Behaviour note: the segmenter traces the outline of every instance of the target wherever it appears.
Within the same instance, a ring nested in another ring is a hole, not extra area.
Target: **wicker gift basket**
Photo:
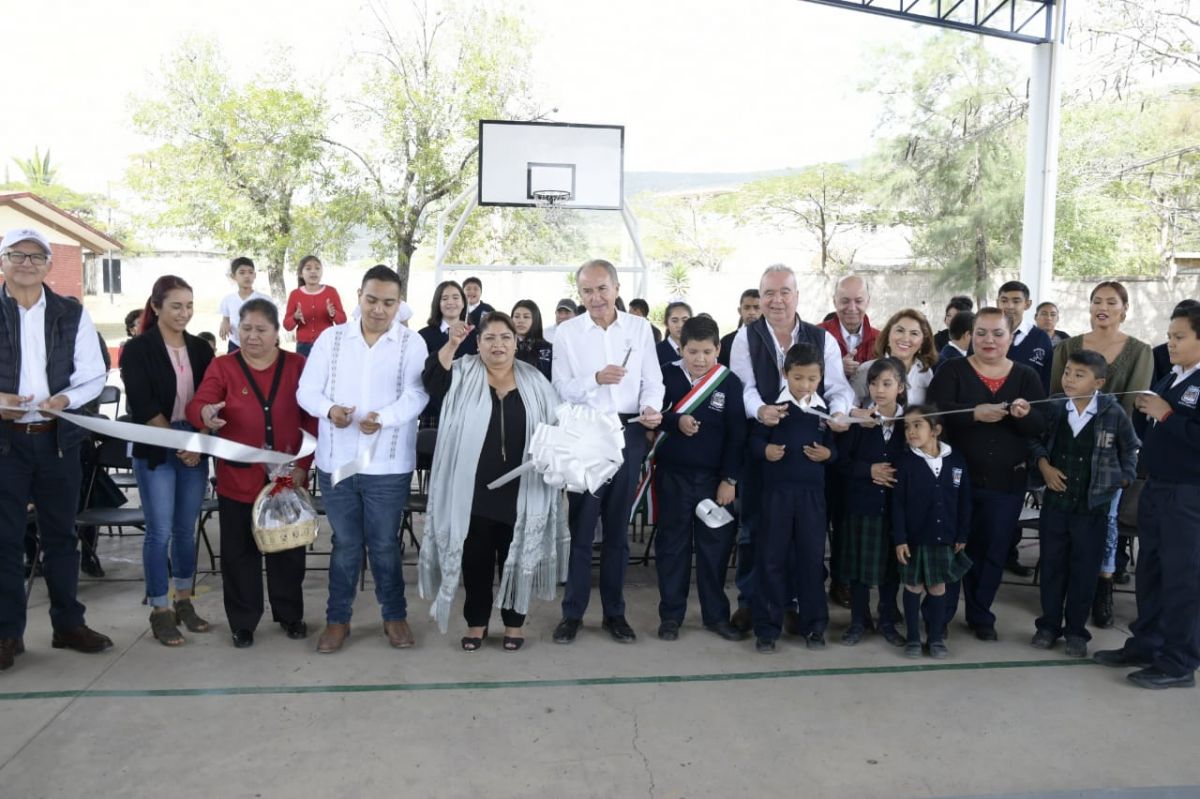
[[[289,474],[284,474],[273,478],[260,492],[252,507],[252,533],[258,549],[265,554],[308,546],[316,540],[320,520],[311,496],[303,486],[295,485]]]

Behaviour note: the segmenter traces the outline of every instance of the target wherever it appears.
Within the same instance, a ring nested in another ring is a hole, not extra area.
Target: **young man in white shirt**
[[[240,348],[237,321],[240,317],[240,310],[243,304],[253,299],[263,299],[274,302],[270,296],[255,291],[253,287],[256,275],[256,269],[252,259],[243,256],[235,258],[231,261],[230,274],[237,286],[237,291],[231,293],[223,298],[220,305],[220,312],[222,319],[219,330],[221,340],[228,339],[227,353],[234,353]]]
[[[350,620],[365,543],[383,619],[384,632],[393,648],[411,647],[415,640],[406,619],[401,543],[398,535],[415,465],[416,423],[429,398],[420,379],[427,348],[419,335],[396,322],[402,288],[399,276],[387,266],[377,265],[366,272],[359,293],[360,318],[327,329],[317,338],[302,374],[297,396],[300,405],[320,421],[316,459],[318,483],[334,536],[330,562],[327,625],[318,642],[318,653],[338,652],[350,632]]]
[[[576,283],[587,312],[558,325],[553,356],[553,385],[565,401],[587,405],[602,411],[618,413],[625,428],[624,464],[612,479],[594,495],[569,493],[569,523],[572,541],[567,582],[562,605],[564,614],[553,635],[555,643],[570,643],[575,639],[590,598],[592,546],[598,519],[603,529],[599,584],[603,613],[603,627],[617,642],[632,643],[637,637],[625,618],[623,587],[629,551],[628,538],[629,516],[641,464],[646,454],[646,431],[658,428],[665,389],[648,321],[615,309],[620,286],[614,265],[599,259],[586,262],[576,273]]]
[[[49,595],[53,647],[93,653],[112,647],[111,639],[85,626],[85,608],[76,598],[79,567],[75,521],[76,503],[81,487],[80,445],[88,433],[78,426],[37,411],[78,409],[99,395],[107,375],[93,322],[80,304],[52,292],[43,282],[52,267],[52,248],[44,235],[33,229],[10,230],[0,243],[0,268],[5,280],[0,292],[0,405],[25,409],[0,411],[0,618],[0,671],[13,667],[15,656],[24,652],[23,635],[26,623],[23,546],[28,502],[35,505],[43,552],[43,572]]]

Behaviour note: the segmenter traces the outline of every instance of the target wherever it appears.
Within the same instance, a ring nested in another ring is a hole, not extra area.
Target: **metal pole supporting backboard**
[[[1035,45],[1033,50],[1030,86],[1030,99],[1021,259],[1021,279],[1029,287],[1034,305],[1050,297],[1053,268],[1060,120],[1062,62],[1065,52],[1063,37],[1065,18],[1065,2],[1059,2],[1055,8],[1054,33],[1049,42]]]

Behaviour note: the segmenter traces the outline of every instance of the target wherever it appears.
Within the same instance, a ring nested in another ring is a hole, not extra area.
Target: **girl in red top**
[[[346,322],[347,318],[338,293],[333,287],[321,284],[323,269],[321,261],[314,255],[307,255],[300,262],[298,269],[299,287],[289,294],[282,325],[289,331],[295,330],[297,337],[296,352],[307,357],[317,337],[328,327]]]
[[[187,418],[196,427],[210,430],[220,437],[256,447],[266,447],[284,452],[297,452],[302,442],[302,429],[316,434],[316,421],[298,407],[296,393],[305,358],[278,348],[279,322],[277,307],[268,300],[252,299],[241,307],[239,323],[240,351],[214,359],[187,408]],[[263,613],[262,557],[252,537],[252,505],[269,477],[263,465],[216,461],[224,603],[235,647],[249,647],[253,642],[253,632]],[[266,555],[267,591],[274,618],[291,639],[303,639],[308,631],[303,616],[302,583],[305,571],[305,548],[300,547]],[[306,485],[311,457],[299,462],[292,476],[297,485]]]

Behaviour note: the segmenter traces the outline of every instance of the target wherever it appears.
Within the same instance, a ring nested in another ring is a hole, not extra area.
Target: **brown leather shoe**
[[[393,620],[391,621],[385,621],[383,625],[385,633],[392,647],[397,648],[409,648],[415,645],[415,639],[411,630],[406,620]]]
[[[749,632],[753,627],[752,612],[749,607],[743,607],[736,610],[732,615],[730,621],[732,626],[743,633]]]
[[[14,665],[17,645],[19,639],[0,639],[0,671],[6,670],[10,668]]]
[[[91,629],[84,624],[67,630],[54,630],[52,638],[52,647],[58,649],[69,649],[84,653],[99,653],[112,647],[113,643],[110,638]]]
[[[323,654],[329,654],[340,650],[350,633],[350,625],[346,623],[328,623],[318,639],[317,652]]]

